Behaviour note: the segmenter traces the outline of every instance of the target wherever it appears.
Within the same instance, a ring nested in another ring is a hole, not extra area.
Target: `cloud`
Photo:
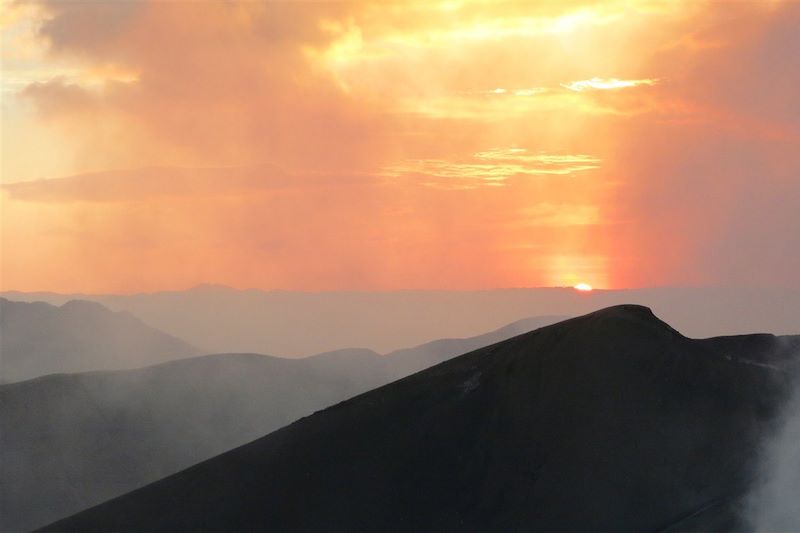
[[[544,88],[524,88],[522,89],[515,89],[512,93],[516,96],[532,96],[543,93],[548,90]]]
[[[10,287],[68,289],[80,281],[86,289],[131,290],[180,286],[191,281],[302,288],[472,287],[569,284],[568,271],[596,286],[715,284],[797,286],[800,123],[797,102],[800,7],[793,3],[631,2],[400,2],[207,2],[200,11],[192,2],[69,2],[41,0],[23,27],[38,46],[15,48],[9,87],[4,94],[4,125],[14,124],[14,140],[4,143],[3,176],[8,181],[44,176],[66,177],[5,185],[3,197],[4,282]]]
[[[292,3],[211,2],[201,11],[192,4],[140,0],[129,2],[41,2],[47,13],[38,34],[49,43],[50,56],[71,65],[70,76],[42,80],[24,90],[24,97],[38,108],[42,117],[71,135],[83,167],[91,168],[140,166],[144,160],[148,165],[209,166],[275,163],[294,169],[315,170],[369,165],[380,149],[375,140],[381,129],[381,118],[368,107],[349,98],[333,78],[314,65],[311,50],[328,47],[336,36],[319,25],[327,17],[345,16],[351,6],[341,3],[313,7]]]
[[[260,165],[251,167],[203,168],[158,167],[94,172],[59,178],[44,179],[0,185],[11,199],[32,202],[140,202],[159,198],[204,197],[251,194],[255,192],[286,188],[305,189],[334,186],[345,188],[351,185],[377,184],[376,178],[354,174],[290,174],[275,166]]]
[[[464,188],[472,188],[480,185],[501,186],[509,179],[518,177],[567,176],[600,168],[600,158],[584,154],[566,154],[532,153],[522,148],[505,148],[488,150],[477,152],[470,157],[457,161],[451,160],[429,159],[408,160],[385,167],[383,171],[386,176],[394,177],[409,176],[418,176],[425,180],[426,184],[432,186]],[[459,184],[449,184],[432,181],[437,178],[467,182]]]
[[[592,205],[586,205],[564,204],[557,205],[546,203],[541,204],[529,207],[523,209],[523,215],[528,225],[535,226],[552,226],[556,227],[575,226],[595,226],[601,224],[601,217],[599,207]]]
[[[579,92],[598,90],[612,90],[643,86],[650,86],[654,85],[660,81],[659,79],[644,79],[626,80],[614,78],[604,78],[594,77],[590,79],[574,81],[561,84],[561,86],[572,91]]]
[[[188,286],[204,281],[244,286],[264,286],[306,290],[402,288],[475,288],[490,284],[513,285],[526,276],[546,284],[561,283],[553,270],[545,267],[554,253],[562,255],[573,246],[585,247],[584,227],[603,223],[602,214],[593,204],[594,193],[588,180],[577,175],[567,189],[559,186],[556,180],[511,180],[505,187],[455,191],[426,187],[418,180],[365,178],[361,176],[274,175],[266,181],[256,169],[176,169],[148,168],[17,184],[0,197],[4,234],[2,263],[4,284],[24,289],[55,289],[66,284],[77,290],[95,292],[118,291],[130,286],[142,290]],[[591,271],[605,263],[595,262],[581,268],[582,278],[603,286],[603,273]],[[47,262],[39,255],[48,249]]]

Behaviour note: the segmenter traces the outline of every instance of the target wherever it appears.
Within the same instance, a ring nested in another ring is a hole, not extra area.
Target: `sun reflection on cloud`
[[[598,9],[584,9],[555,16],[517,16],[509,17],[497,16],[468,24],[460,24],[452,27],[424,28],[390,36],[392,42],[415,46],[450,45],[455,42],[496,40],[552,34],[566,34],[575,32],[586,26],[606,25],[618,19],[621,15],[613,12],[604,12]]]
[[[462,93],[462,95],[469,96],[504,96],[509,97],[513,96],[522,97],[539,95],[547,92],[549,88],[543,87],[533,87],[510,89],[508,88],[499,87],[486,91],[468,92]]]
[[[561,84],[561,86],[572,91],[581,92],[595,90],[610,90],[627,88],[641,86],[652,86],[660,82],[659,78],[647,79],[626,80],[615,78],[604,78],[594,77],[590,79],[574,81]]]
[[[558,154],[543,152],[531,153],[526,148],[513,148],[492,149],[474,153],[471,157],[460,160],[426,159],[410,159],[385,167],[384,174],[391,177],[415,175],[419,176],[476,181],[473,185],[500,186],[511,177],[520,176],[566,176],[599,168],[601,161],[598,157],[586,154]]]

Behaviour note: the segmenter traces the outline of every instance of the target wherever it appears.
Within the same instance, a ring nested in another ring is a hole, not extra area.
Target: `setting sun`
[[[576,284],[573,288],[578,291],[585,292],[589,292],[593,290],[592,286],[586,283],[578,283],[580,284]]]

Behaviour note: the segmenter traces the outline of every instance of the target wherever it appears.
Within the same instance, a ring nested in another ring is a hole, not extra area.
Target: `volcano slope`
[[[495,331],[467,339],[443,339],[382,356],[365,349],[338,350],[300,359],[287,359],[255,354],[221,354],[193,357],[138,369],[49,375],[22,382],[0,385],[0,503],[0,531],[28,531],[106,501],[253,440],[313,412],[461,354],[558,321],[560,317],[535,317],[518,321]],[[37,336],[32,327],[29,336]],[[49,329],[39,331],[45,337]]]
[[[291,531],[658,530],[672,527],[690,517],[694,528],[713,523],[719,529],[736,526],[733,516],[719,516],[720,503],[738,497],[750,482],[761,437],[768,432],[788,392],[789,373],[800,338],[758,336],[756,359],[750,358],[748,338],[696,340],[685,338],[641,306],[617,306],[531,332],[459,357],[321,411],[251,443],[47,527],[52,531],[203,531],[262,530]],[[704,509],[712,509],[703,523]]]

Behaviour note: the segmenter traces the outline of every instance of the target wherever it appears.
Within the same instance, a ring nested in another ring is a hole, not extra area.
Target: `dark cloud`
[[[369,165],[378,156],[381,119],[361,102],[353,102],[331,76],[311,63],[312,52],[329,44],[338,34],[325,28],[324,19],[344,16],[350,7],[348,3],[240,2],[141,2],[43,2],[50,13],[40,32],[56,55],[71,55],[83,62],[85,73],[112,68],[128,72],[134,81],[127,83],[107,83],[98,88],[85,88],[57,80],[32,86],[25,93],[47,118],[68,117],[67,127],[73,135],[88,166],[108,166],[108,157],[95,146],[98,138],[110,134],[120,140],[113,154],[118,166],[136,166],[141,164],[216,165],[275,163],[293,168],[315,170]],[[79,117],[75,103],[93,112]]]
[[[274,166],[263,165],[251,167],[201,168],[155,167],[94,172],[65,177],[7,184],[0,186],[12,199],[37,202],[140,202],[163,198],[185,198],[205,196],[247,195],[255,192],[291,188],[306,190],[315,188],[338,187],[345,188],[356,185],[376,185],[382,181],[371,176],[354,174],[290,174]]]

